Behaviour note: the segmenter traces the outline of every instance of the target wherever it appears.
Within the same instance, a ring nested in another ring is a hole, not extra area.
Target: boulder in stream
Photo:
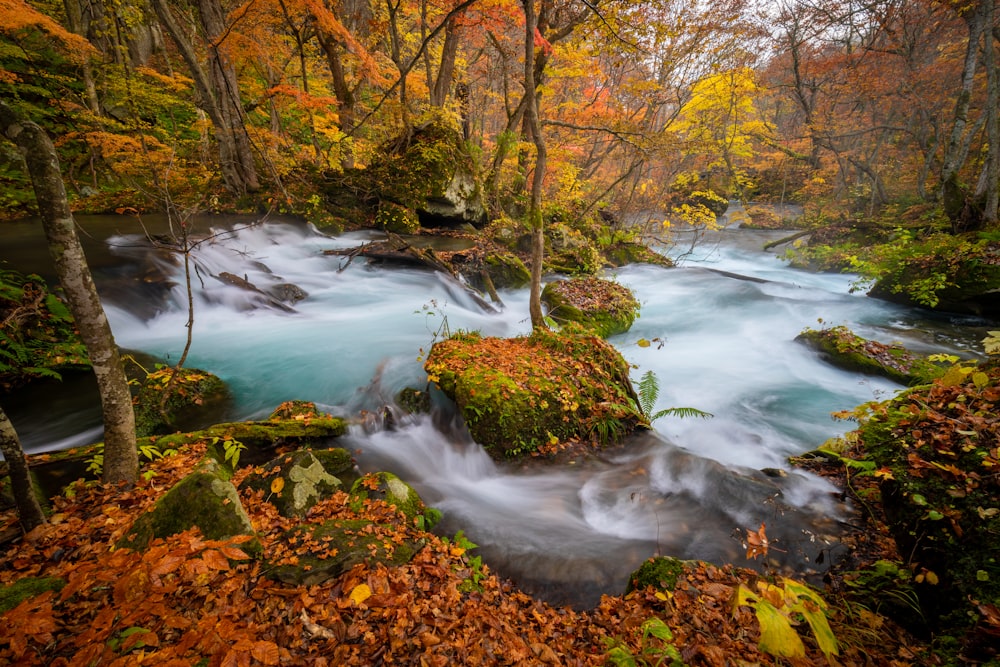
[[[212,373],[200,369],[164,367],[148,373],[134,401],[137,437],[142,437],[172,433],[188,428],[197,427],[204,423],[205,415],[220,411],[229,399],[229,392],[224,382]]]
[[[796,339],[817,350],[832,364],[845,370],[883,376],[904,385],[925,384],[946,373],[947,366],[912,353],[899,343],[885,344],[860,337],[843,325],[820,330],[806,329]]]
[[[572,326],[558,332],[540,329],[528,336],[513,338],[485,338],[475,333],[460,333],[434,345],[424,366],[430,380],[457,404],[474,439],[496,459],[517,458],[544,453],[553,454],[573,443],[600,447],[619,442],[643,421],[636,408],[637,398],[628,376],[629,366],[617,350],[597,336]]]
[[[616,282],[592,276],[550,282],[543,288],[541,299],[548,308],[548,315],[558,323],[575,322],[604,338],[628,331],[639,313],[639,303],[628,288]]]

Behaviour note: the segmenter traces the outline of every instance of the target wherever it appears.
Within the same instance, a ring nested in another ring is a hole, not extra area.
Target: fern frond
[[[675,416],[681,418],[697,417],[705,419],[712,418],[714,414],[691,407],[673,407],[659,411],[649,419],[651,422],[664,416]]]
[[[659,392],[659,385],[657,377],[652,370],[648,370],[641,378],[638,387],[638,394],[640,406],[642,413],[649,416],[655,405]],[[651,421],[655,420],[655,417],[649,420]]]

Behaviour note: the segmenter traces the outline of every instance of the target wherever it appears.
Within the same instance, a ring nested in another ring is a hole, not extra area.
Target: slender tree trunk
[[[29,470],[24,453],[17,434],[13,426],[2,407],[0,407],[0,451],[7,462],[13,495],[20,524],[24,532],[28,532],[37,526],[45,523],[45,517],[31,483]]]
[[[21,119],[9,106],[0,101],[0,128],[5,136],[17,145],[25,160],[30,174],[49,248],[59,280],[89,356],[100,389],[105,431],[103,480],[108,483],[134,482],[138,474],[138,460],[132,399],[117,346],[91,276],[83,250],[76,232],[76,224],[69,207],[56,153],[51,140],[38,125]]]
[[[544,328],[545,324],[540,298],[541,290],[542,265],[544,253],[544,227],[541,209],[541,199],[547,153],[539,119],[538,101],[536,92],[534,47],[536,27],[534,0],[522,0],[525,16],[524,79],[526,103],[525,108],[525,118],[536,148],[528,214],[532,235],[531,272],[529,303],[530,318],[533,328]]]

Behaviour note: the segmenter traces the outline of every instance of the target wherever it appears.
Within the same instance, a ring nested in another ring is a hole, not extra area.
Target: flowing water
[[[442,332],[466,329],[496,337],[529,332],[527,290],[502,290],[503,309],[491,313],[454,281],[424,270],[375,265],[322,252],[353,247],[375,237],[357,232],[330,239],[298,223],[273,222],[236,228],[201,244],[196,252],[194,342],[186,365],[210,370],[227,381],[235,397],[226,419],[258,418],[289,398],[313,401],[326,410],[352,419],[367,410],[370,418],[338,443],[354,451],[363,470],[389,469],[413,484],[427,502],[444,511],[443,533],[466,532],[492,569],[552,602],[593,605],[601,593],[621,593],[630,572],[653,554],[745,564],[743,535],[764,521],[773,544],[768,565],[807,575],[820,571],[839,550],[836,538],[843,511],[832,487],[818,478],[789,469],[786,457],[808,451],[851,426],[831,419],[831,412],[889,396],[900,388],[887,380],[835,370],[793,339],[805,327],[845,324],[867,337],[970,356],[985,327],[976,320],[933,315],[851,294],[852,276],[798,272],[760,247],[781,234],[732,230],[705,241],[674,270],[635,264],[613,274],[634,291],[643,309],[631,331],[610,340],[634,366],[633,379],[654,370],[661,388],[657,409],[686,406],[713,413],[711,420],[661,418],[653,430],[596,460],[556,468],[497,465],[486,456],[444,405],[431,416],[401,417],[395,429],[381,429],[374,417],[402,388],[427,384],[419,359]],[[186,314],[183,272],[175,255],[153,249],[120,219],[94,220],[89,252],[117,341],[121,346],[166,360],[176,360],[184,347]],[[48,387],[4,400],[28,451],[62,448],[101,437],[90,382],[81,378],[59,393]],[[0,246],[5,265],[44,272],[26,249],[38,246],[18,231]],[[266,295],[292,283],[309,294],[287,309]],[[249,292],[217,278],[226,271],[260,288]]]

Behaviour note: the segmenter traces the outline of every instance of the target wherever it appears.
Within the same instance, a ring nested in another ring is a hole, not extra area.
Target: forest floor
[[[805,657],[782,660],[762,651],[759,612],[736,602],[741,590],[763,591],[758,572],[696,562],[685,568],[671,591],[648,588],[620,596],[605,596],[596,609],[581,611],[554,607],[535,599],[494,575],[459,539],[447,539],[418,530],[382,501],[369,501],[360,513],[372,522],[394,526],[383,538],[388,543],[420,538],[426,545],[403,566],[361,565],[323,585],[295,586],[270,580],[265,563],[295,558],[295,547],[281,538],[291,524],[258,496],[245,492],[242,499],[264,546],[264,560],[247,559],[239,540],[207,542],[192,530],[154,543],[143,553],[113,548],[135,519],[195,465],[205,451],[199,445],[146,465],[150,478],[129,489],[77,482],[53,501],[50,521],[8,546],[0,558],[0,586],[28,577],[57,577],[66,584],[29,598],[0,616],[0,663],[38,665],[482,665],[529,665],[676,664],[705,665],[830,664],[801,616],[790,615],[805,648]],[[826,596],[830,625],[840,647],[834,665],[923,665],[924,648],[890,621],[856,604],[842,603],[837,575],[832,575]],[[890,540],[862,538],[871,531],[859,530],[852,536],[855,562],[892,557]],[[315,506],[307,521],[358,516],[341,492]],[[0,515],[0,531],[17,523],[12,511]],[[655,617],[665,622],[672,638],[646,623]]]

